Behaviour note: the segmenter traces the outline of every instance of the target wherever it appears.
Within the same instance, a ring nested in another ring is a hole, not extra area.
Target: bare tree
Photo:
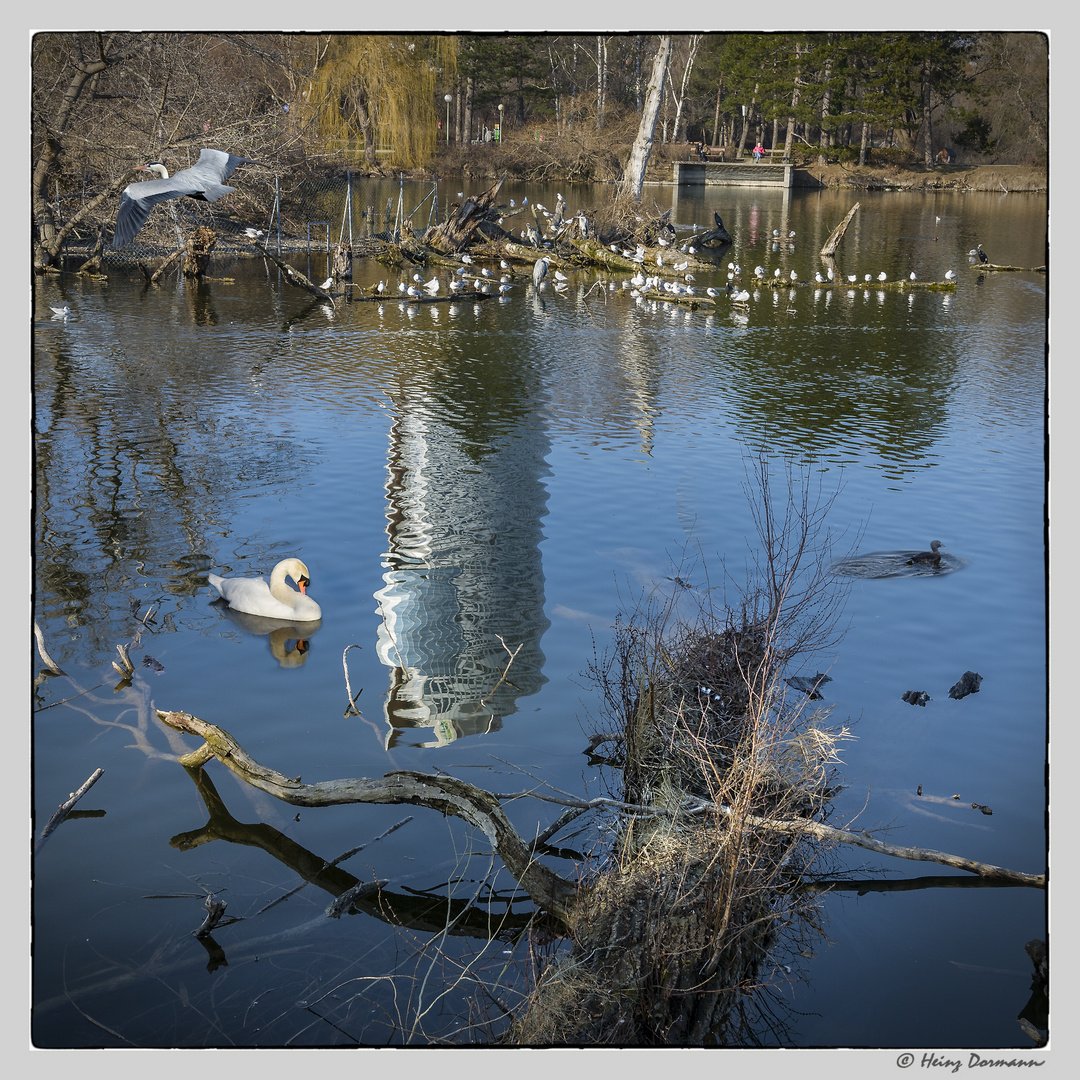
[[[653,144],[654,132],[671,53],[672,35],[662,35],[660,40],[646,94],[646,102],[628,164],[621,186],[621,194],[627,195],[636,202],[640,202],[644,177]]]
[[[704,35],[700,34],[689,35],[687,56],[682,74],[678,94],[672,90],[672,95],[675,99],[676,107],[672,141],[679,142],[682,122],[682,115],[686,97],[687,85],[689,81],[697,54]]]

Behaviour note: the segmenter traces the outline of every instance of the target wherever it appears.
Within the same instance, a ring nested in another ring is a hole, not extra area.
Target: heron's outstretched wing
[[[194,166],[177,175],[188,175],[193,181],[204,180],[221,185],[241,163],[254,163],[249,159],[228,153],[224,151],[213,149],[201,149],[200,157]]]
[[[130,242],[144,225],[153,206],[165,200],[186,196],[213,202],[236,189],[221,183],[242,163],[253,163],[248,159],[215,149],[202,149],[197,164],[168,178],[140,182],[128,186],[121,195],[117,221],[111,248],[115,250]]]

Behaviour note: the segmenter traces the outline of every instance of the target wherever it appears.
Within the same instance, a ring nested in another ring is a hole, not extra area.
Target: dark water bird
[[[121,194],[116,226],[111,249],[116,250],[130,242],[144,225],[153,206],[160,202],[184,196],[212,203],[235,189],[223,184],[239,164],[252,163],[249,159],[215,149],[202,149],[196,164],[171,176],[163,164],[156,161],[137,167],[136,171],[145,170],[155,173],[158,179],[130,184]]]
[[[977,256],[980,263],[987,264],[989,261],[988,257],[981,247],[981,244],[978,244],[976,250]]]
[[[958,700],[973,693],[978,693],[982,680],[982,675],[972,671],[966,671],[958,681],[949,691],[949,697]]]
[[[539,287],[543,280],[547,272],[549,260],[545,258],[541,258],[534,263],[532,275],[534,286]]]
[[[936,565],[940,563],[941,556],[938,550],[944,545],[938,539],[931,542],[931,550],[918,553],[913,556],[908,562],[909,564],[918,563],[928,563]]]
[[[786,684],[796,690],[806,693],[811,700],[820,700],[824,696],[818,691],[821,685],[832,680],[827,674],[817,673],[814,677],[798,676],[793,676],[786,679]]]

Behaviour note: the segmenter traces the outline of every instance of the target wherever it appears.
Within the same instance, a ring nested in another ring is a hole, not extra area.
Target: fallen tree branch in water
[[[75,792],[70,794],[67,800],[59,806],[43,830],[41,836],[35,845],[35,854],[48,837],[63,821],[78,802],[103,774],[103,769],[97,768],[94,772]]]
[[[33,625],[33,630],[35,637],[39,655],[49,671],[55,675],[63,676],[65,673],[61,667],[52,659],[46,648],[43,634],[35,618]]]
[[[743,819],[746,826],[763,828],[775,832],[814,836],[824,840],[853,845],[882,854],[901,859],[935,862],[989,878],[998,878],[1037,887],[1046,887],[1045,874],[1030,874],[976,861],[959,856],[930,849],[890,844],[875,840],[867,831],[857,832],[834,828],[807,819],[797,819],[785,821],[748,816]],[[726,813],[731,813],[727,808],[719,808]]]
[[[299,777],[289,778],[254,761],[226,730],[186,713],[156,710],[160,720],[171,727],[204,739],[204,745],[179,761],[187,767],[201,766],[213,756],[251,785],[289,804],[308,806],[365,803],[421,805],[459,817],[482,830],[507,867],[539,906],[565,920],[577,892],[576,886],[534,859],[535,842],[528,845],[510,824],[497,799],[531,797],[576,809],[579,813],[600,807],[633,813],[658,813],[657,809],[602,797],[579,800],[532,791],[500,796],[455,778],[404,771],[387,773],[383,778],[349,778],[304,785]],[[997,878],[1036,887],[1045,887],[1045,875],[1025,873],[934,850],[883,843],[866,833],[833,828],[805,818],[779,819],[740,814],[742,827],[848,844],[896,858],[935,862],[989,878]],[[674,812],[696,816],[713,813],[731,817],[732,808],[706,800],[686,801]],[[545,830],[545,840],[558,830]]]
[[[380,779],[356,778],[304,784],[299,777],[289,778],[254,761],[227,731],[183,712],[157,710],[157,717],[166,725],[206,740],[202,748],[180,758],[180,763],[190,767],[204,764],[212,755],[247,783],[289,804],[307,806],[323,806],[354,803],[369,803],[422,805],[461,818],[482,831],[509,871],[539,906],[566,921],[578,888],[535,859],[529,847],[514,829],[495,797],[480,788],[448,776],[433,776],[409,771],[391,772]]]

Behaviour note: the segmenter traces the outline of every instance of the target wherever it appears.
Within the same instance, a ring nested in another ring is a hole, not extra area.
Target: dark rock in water
[[[807,694],[811,700],[822,699],[823,695],[819,691],[819,685],[831,681],[831,677],[826,674],[819,673],[812,677],[793,676],[785,680],[788,686]]]
[[[970,694],[979,692],[982,676],[972,671],[966,671],[959,681],[949,690],[949,697],[958,700]]]
[[[980,810],[985,815],[991,816],[993,812],[990,807],[982,804],[972,803],[972,808]]]
[[[165,670],[164,666],[154,658],[148,654],[143,656],[143,666],[149,668],[154,671],[155,674],[162,674]]]
[[[902,696],[902,700],[911,704],[925,707],[926,703],[930,698],[929,694],[924,691],[907,691]]]

